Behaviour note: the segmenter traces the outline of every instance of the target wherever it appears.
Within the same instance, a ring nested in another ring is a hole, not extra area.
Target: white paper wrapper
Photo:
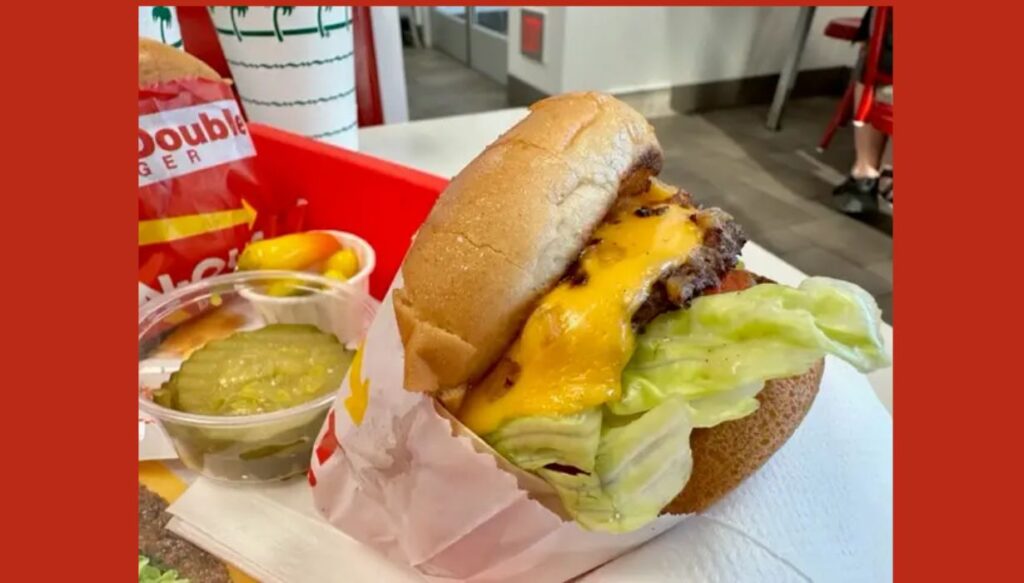
[[[153,39],[181,49],[183,44],[176,8],[172,6],[138,6],[139,24],[139,36]]]
[[[366,337],[361,367],[353,366],[332,412],[335,437],[342,445],[328,457],[322,446],[313,457],[314,502],[327,521],[354,538],[436,580],[527,582],[565,581],[621,555],[679,522],[682,517],[664,516],[638,531],[623,535],[587,532],[551,510],[560,508],[552,491],[539,479],[523,472],[499,470],[497,458],[486,451],[486,444],[468,433],[455,437],[448,416],[440,414],[432,398],[403,389],[403,352],[390,291]],[[368,383],[368,402],[362,422],[356,425],[345,405],[354,375]],[[403,285],[399,274],[391,289]],[[536,501],[523,487],[537,493]]]
[[[358,149],[353,32],[350,8],[338,6],[300,7],[217,6],[209,8],[213,24],[247,115],[251,121],[263,123],[351,149]]]

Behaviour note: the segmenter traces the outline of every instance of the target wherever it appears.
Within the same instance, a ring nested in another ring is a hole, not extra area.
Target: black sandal
[[[893,168],[886,168],[880,173],[878,185],[879,196],[887,202],[891,206],[893,202]]]
[[[847,179],[833,190],[833,202],[835,207],[842,212],[848,214],[859,214],[878,211],[879,178],[857,178],[851,175]]]

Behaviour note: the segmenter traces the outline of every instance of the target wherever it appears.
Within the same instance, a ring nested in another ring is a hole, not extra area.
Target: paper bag
[[[683,516],[662,516],[645,527],[627,534],[588,532],[559,514],[558,498],[541,479],[506,465],[510,472],[498,466],[507,462],[488,452],[487,445],[443,412],[430,396],[403,389],[403,350],[393,308],[392,291],[403,284],[399,273],[372,324],[318,440],[309,476],[317,509],[332,525],[395,560],[412,566],[431,580],[557,582],[580,575],[630,550],[678,523]]]

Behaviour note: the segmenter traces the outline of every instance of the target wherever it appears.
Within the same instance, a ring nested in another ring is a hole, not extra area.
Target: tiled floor
[[[724,208],[740,221],[749,237],[806,273],[833,276],[858,283],[877,297],[886,320],[892,322],[892,218],[879,214],[858,220],[839,214],[828,206],[832,187],[839,183],[853,158],[851,129],[840,129],[827,153],[819,156],[814,149],[837,102],[830,98],[792,100],[784,114],[782,131],[772,132],[764,127],[767,106],[726,109],[699,115],[674,115],[652,119],[666,156],[662,177],[689,190],[702,202]],[[441,53],[424,49],[406,49],[405,58],[411,119],[419,119],[507,108],[504,87]]]
[[[508,108],[505,87],[443,53],[430,49],[417,49],[405,48],[404,57],[410,119],[415,120]]]

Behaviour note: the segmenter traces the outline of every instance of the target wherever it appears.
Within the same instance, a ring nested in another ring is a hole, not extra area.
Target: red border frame
[[[131,580],[130,546],[136,535],[136,425],[131,397],[135,324],[136,216],[130,162],[135,111],[135,5],[107,2],[74,5],[74,17],[59,17],[32,4],[13,5],[4,13],[9,22],[45,22],[45,27],[8,27],[4,104],[7,144],[4,189],[4,328],[8,333],[4,380],[4,520],[14,544],[3,565],[8,581],[38,581],[62,568],[109,580]],[[1016,473],[1022,400],[1014,364],[1020,360],[1015,265],[1021,210],[1017,124],[1018,100],[1011,47],[1018,35],[1019,5],[953,6],[900,3],[901,141],[896,154],[901,170],[901,210],[896,245],[900,339],[896,430],[895,553],[896,577],[909,581],[981,581],[1009,579],[1017,570],[1017,521],[1022,506]],[[969,82],[950,73],[970,70]]]

